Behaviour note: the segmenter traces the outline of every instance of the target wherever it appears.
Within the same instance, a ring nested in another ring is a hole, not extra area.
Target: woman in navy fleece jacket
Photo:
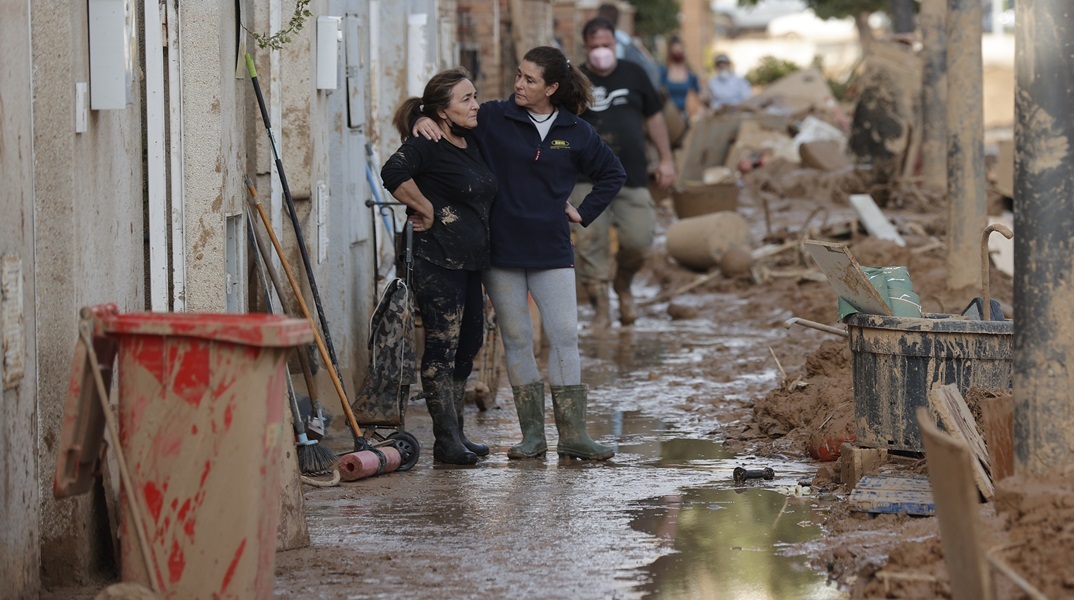
[[[617,157],[588,123],[578,117],[592,101],[591,83],[558,49],[545,46],[529,50],[519,65],[512,96],[507,100],[482,103],[474,136],[497,180],[498,190],[490,215],[490,267],[482,280],[495,308],[504,344],[509,377],[523,435],[522,442],[508,449],[509,458],[543,457],[547,450],[544,423],[544,386],[533,351],[533,333],[527,297],[532,296],[539,310],[550,347],[548,375],[559,438],[557,451],[561,456],[604,460],[614,455],[613,449],[593,442],[586,430],[587,387],[581,381],[578,345],[574,261],[569,222],[588,225],[609,205],[625,181],[625,173]],[[567,202],[580,173],[595,183],[592,191],[576,209]],[[436,140],[441,132],[424,119],[415,122],[414,132]]]

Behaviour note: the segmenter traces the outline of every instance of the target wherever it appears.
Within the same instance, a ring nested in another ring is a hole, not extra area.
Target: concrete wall
[[[75,133],[75,82],[89,82],[87,2],[59,0],[32,4],[33,89],[34,97],[33,121],[36,265],[36,317],[38,377],[40,526],[43,582],[48,586],[81,582],[111,567],[111,551],[100,493],[56,501],[51,490],[57,444],[80,306],[114,301],[121,311],[137,311],[145,308],[143,219],[142,128],[138,89],[140,68],[135,64],[131,105],[123,110],[89,111],[86,132]]]
[[[0,70],[0,181],[4,182],[0,192],[0,266],[21,262],[21,270],[0,270],[0,282],[7,280],[7,288],[0,283],[0,341],[0,367],[0,491],[0,580],[3,584],[2,596],[10,598],[37,598],[40,586],[40,561],[38,528],[39,494],[37,483],[37,453],[36,366],[34,292],[36,283],[33,244],[33,199],[32,76],[29,1],[0,3],[0,56],[4,57]]]
[[[242,214],[245,190],[243,177],[246,172],[246,127],[255,125],[247,117],[247,110],[257,110],[248,106],[245,90],[250,86],[249,79],[236,75],[236,65],[240,56],[236,38],[237,18],[234,3],[222,2],[180,2],[182,70],[183,160],[186,255],[187,259],[186,310],[192,312],[224,312],[227,307],[226,288],[225,217]],[[244,227],[240,227],[240,239],[245,240]]]
[[[141,66],[135,58],[130,105],[119,110],[89,111],[85,132],[75,132],[75,83],[89,82],[87,2],[59,2],[6,4],[0,9],[0,48],[6,61],[0,71],[0,171],[3,214],[22,218],[0,220],[0,256],[21,255],[26,376],[3,393],[3,431],[0,579],[17,596],[34,597],[40,588],[100,583],[115,574],[101,488],[78,498],[54,501],[51,486],[79,307],[114,301],[124,313],[147,309],[147,257]],[[369,363],[364,343],[379,281],[374,274],[374,217],[364,202],[374,195],[365,175],[366,141],[375,149],[374,174],[399,141],[389,122],[395,107],[406,94],[406,16],[414,11],[430,14],[427,62],[438,68],[454,63],[454,25],[441,17],[455,13],[454,0],[319,0],[311,7],[317,14],[352,15],[362,22],[361,116],[348,120],[344,46],[339,47],[339,89],[315,90],[315,18],[278,56],[275,70],[271,54],[236,36],[238,19],[255,31],[270,31],[272,10],[286,23],[290,3],[273,3],[242,2],[240,15],[228,3],[190,2],[179,4],[182,74],[167,84],[181,89],[183,225],[186,255],[185,308],[189,311],[222,311],[229,307],[226,250],[227,220],[242,216],[245,194],[243,174],[255,175],[263,202],[271,206],[272,155],[249,80],[235,66],[248,47],[255,56],[270,111],[280,115],[275,130],[349,391],[353,397]],[[295,241],[275,202],[277,230],[291,246],[290,261],[301,272]],[[338,410],[334,397],[322,396],[327,408]],[[239,247],[245,249],[245,229],[241,227]],[[139,4],[130,2],[140,22]]]

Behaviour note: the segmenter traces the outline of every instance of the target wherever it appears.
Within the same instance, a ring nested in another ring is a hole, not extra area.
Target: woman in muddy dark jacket
[[[463,394],[483,337],[484,303],[481,282],[483,270],[489,266],[489,210],[497,190],[496,180],[476,146],[471,130],[477,125],[478,105],[475,88],[464,69],[449,69],[434,76],[426,86],[422,97],[405,100],[396,111],[393,122],[405,141],[386,162],[381,173],[385,187],[407,207],[407,215],[414,228],[413,289],[424,327],[425,339],[420,376],[427,405],[434,424],[433,460],[454,464],[472,464],[490,451],[486,445],[469,441],[463,433]],[[422,115],[435,121],[443,136],[438,142],[408,135],[408,124]]]
[[[614,455],[613,449],[593,441],[586,430],[588,388],[581,380],[578,344],[574,261],[569,222],[588,226],[609,205],[627,178],[619,159],[588,123],[577,116],[594,100],[589,79],[555,47],[536,47],[527,52],[517,70],[513,93],[509,100],[482,103],[475,135],[500,185],[491,216],[491,268],[485,273],[485,286],[494,306],[505,349],[505,361],[524,440],[508,449],[508,458],[520,459],[544,456],[547,450],[544,421],[545,389],[534,354],[528,299],[532,297],[539,310],[549,344],[548,375],[558,436],[557,452],[563,456],[592,460],[608,459]],[[580,173],[594,182],[593,189],[576,209],[567,202]],[[420,118],[413,131],[429,138],[439,138],[442,129]]]

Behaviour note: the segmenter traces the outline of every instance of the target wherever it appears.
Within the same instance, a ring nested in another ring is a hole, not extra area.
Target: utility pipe
[[[143,7],[143,27],[145,44],[146,166],[148,223],[150,244],[149,253],[150,306],[153,311],[166,312],[170,310],[168,238],[166,157],[164,148],[165,132],[164,70],[160,10],[157,0],[146,0]]]
[[[1071,392],[1074,388],[1074,335],[1070,335],[1074,319],[1074,205],[1074,70],[1074,27],[1069,0],[1038,0],[1016,4],[1014,232],[1014,304],[1017,317],[1013,343],[1014,455],[1016,472],[1053,478],[1074,469],[1074,413],[1071,409]]]
[[[947,106],[948,220],[947,283],[950,291],[971,287],[978,290],[981,286],[980,269],[978,263],[980,233],[986,225],[986,194],[984,166],[983,99],[982,83],[983,75],[981,43],[982,37],[982,8],[980,0],[947,0],[947,62],[948,84]]]

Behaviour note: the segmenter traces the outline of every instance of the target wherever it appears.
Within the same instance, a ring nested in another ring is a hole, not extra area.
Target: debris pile
[[[808,251],[808,240],[843,248],[857,270],[895,267],[911,280],[917,320],[946,318],[986,323],[984,306],[993,298],[999,303],[992,319],[1013,319],[1010,241],[985,236],[984,289],[949,289],[945,237],[949,216],[941,195],[921,186],[920,65],[905,46],[879,46],[863,60],[856,81],[856,103],[842,106],[833,99],[823,75],[814,68],[796,72],[769,86],[741,106],[699,116],[693,121],[680,150],[678,187],[663,205],[667,254],[651,257],[652,276],[664,291],[653,301],[667,301],[670,318],[698,318],[705,310],[679,296],[686,294],[733,294],[741,301],[733,313],[713,316],[730,324],[735,318],[768,319],[775,326],[795,323],[821,332],[792,329],[787,341],[769,348],[780,375],[779,385],[752,404],[752,415],[725,429],[728,445],[747,444],[756,454],[801,453],[820,462],[813,486],[820,493],[850,494],[864,480],[872,491],[868,512],[896,512],[883,519],[862,519],[845,504],[830,518],[834,535],[872,529],[904,530],[860,552],[833,549],[822,556],[836,580],[853,583],[854,597],[908,593],[947,597],[953,584],[944,567],[935,519],[909,524],[907,514],[931,514],[923,448],[899,449],[917,438],[880,448],[862,445],[854,385],[855,353],[839,309],[845,294]],[[1001,480],[1006,474],[994,455],[996,430],[980,403],[1010,390],[972,387],[961,381],[938,381],[936,387],[957,382],[940,396],[919,399],[943,430],[974,448],[976,487],[988,497],[1024,504]],[[1000,507],[984,503],[980,518],[989,532],[986,541],[1003,538],[996,513]],[[990,222],[1011,224],[999,201],[990,203]],[[890,319],[910,318],[889,310]],[[1002,508],[1017,516],[1019,508]],[[882,304],[894,297],[881,294]]]

